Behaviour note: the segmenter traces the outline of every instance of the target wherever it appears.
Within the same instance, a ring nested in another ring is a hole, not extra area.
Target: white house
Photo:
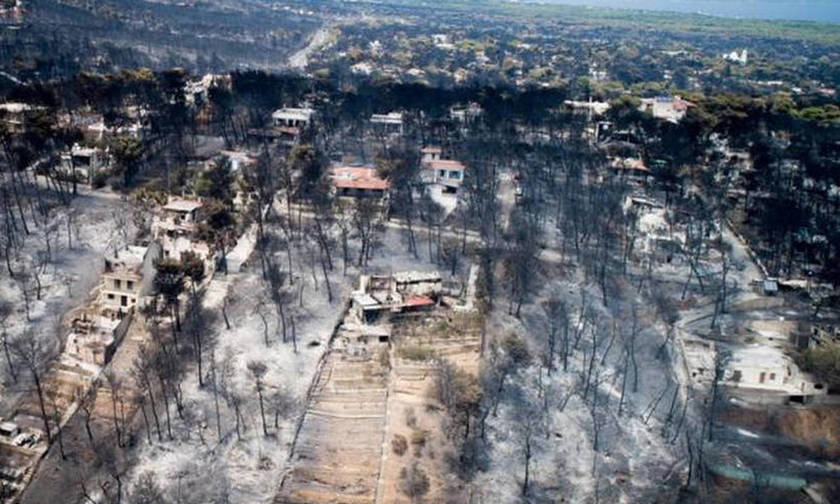
[[[465,106],[454,106],[450,108],[450,118],[454,121],[462,123],[466,123],[471,122],[481,116],[484,112],[482,107],[476,103],[472,102]]]
[[[466,168],[460,161],[441,159],[434,159],[422,163],[423,168],[422,179],[428,183],[440,184],[446,192],[457,192],[463,182]]]
[[[827,394],[826,388],[815,380],[810,374],[802,372],[794,361],[780,349],[766,344],[754,344],[736,348],[726,362],[720,384],[730,388],[748,392],[757,392],[794,398]]]
[[[69,152],[61,155],[64,168],[68,174],[74,173],[82,179],[89,181],[105,166],[106,160],[105,152],[101,148],[93,147],[85,147],[78,144],[74,144]]]
[[[151,247],[135,246],[128,246],[118,250],[111,256],[106,258],[99,295],[99,303],[102,309],[102,315],[114,319],[121,319],[128,311],[136,305],[141,296],[151,294],[151,287],[154,274],[154,261],[158,258],[159,250],[156,245]]]
[[[733,50],[732,52],[724,54],[722,57],[724,60],[740,64],[741,65],[746,65],[748,61],[748,52],[745,48],[741,51]]]
[[[315,113],[314,109],[308,108],[287,108],[289,107],[276,110],[272,114],[272,124],[276,127],[302,128],[308,126],[311,122]]]
[[[370,119],[371,123],[376,125],[389,132],[396,132],[403,133],[403,112],[390,112],[386,114],[373,114]]]
[[[426,146],[421,151],[421,162],[424,163],[441,159],[442,152],[442,148],[437,146]]]

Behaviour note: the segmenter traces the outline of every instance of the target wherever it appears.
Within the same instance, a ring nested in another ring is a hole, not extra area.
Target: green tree
[[[111,146],[113,155],[117,163],[118,170],[123,174],[124,183],[127,187],[132,181],[139,170],[140,162],[144,154],[145,149],[141,141],[137,138],[127,135],[121,135],[113,139]]]
[[[799,364],[804,370],[814,374],[830,388],[840,387],[840,344],[834,343],[829,343],[813,348],[811,348],[802,353],[798,359]]]
[[[185,286],[184,278],[185,278],[181,262],[171,258],[164,258],[156,263],[156,275],[154,281],[155,290],[158,295],[162,296],[166,307],[170,310],[170,316],[174,319],[176,330],[181,331],[180,317],[179,296],[183,291]]]
[[[211,167],[200,174],[196,180],[195,189],[196,194],[200,196],[212,198],[225,203],[227,205],[232,204],[233,193],[232,189],[234,181],[234,175],[231,168],[230,159],[224,158],[216,161]]]

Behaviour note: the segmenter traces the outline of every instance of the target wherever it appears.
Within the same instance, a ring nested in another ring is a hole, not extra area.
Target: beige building
[[[209,247],[205,242],[195,239],[199,224],[205,219],[204,203],[199,199],[171,197],[167,204],[161,207],[153,219],[152,228],[153,238],[162,246],[162,256],[179,259],[181,254],[186,251],[192,251],[207,259],[210,252]]]
[[[122,319],[129,310],[136,306],[141,296],[151,293],[151,286],[154,273],[154,261],[158,258],[157,247],[128,246],[116,252],[112,257],[106,258],[99,295],[99,302],[102,316],[112,319]]]

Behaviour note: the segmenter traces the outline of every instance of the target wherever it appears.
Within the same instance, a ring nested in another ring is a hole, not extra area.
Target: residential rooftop
[[[165,210],[179,212],[191,212],[203,207],[204,205],[202,201],[197,199],[173,198],[162,208]]]
[[[369,167],[359,167],[339,166],[331,170],[333,185],[338,188],[346,188],[376,190],[387,190],[390,186],[389,181],[380,177],[375,168]]]

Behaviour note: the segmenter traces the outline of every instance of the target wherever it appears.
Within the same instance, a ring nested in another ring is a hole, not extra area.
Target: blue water
[[[696,13],[735,18],[745,18],[802,20],[840,23],[840,0],[731,0],[727,1],[717,0],[547,0],[555,3],[575,5],[587,5],[607,7],[629,8]]]

